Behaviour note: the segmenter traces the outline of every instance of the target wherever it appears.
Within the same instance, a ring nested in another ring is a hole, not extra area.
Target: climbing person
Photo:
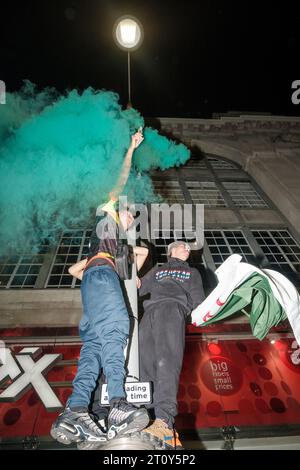
[[[80,321],[79,330],[83,345],[81,349],[77,373],[73,383],[73,391],[67,402],[65,410],[59,416],[52,426],[51,433],[53,438],[64,444],[86,441],[91,442],[103,442],[118,435],[122,435],[141,430],[148,425],[149,419],[146,409],[136,407],[127,401],[124,385],[125,379],[125,365],[124,350],[129,334],[129,318],[118,275],[116,271],[115,259],[118,246],[117,235],[120,230],[126,232],[134,220],[132,214],[128,210],[118,211],[116,206],[118,198],[123,190],[129,175],[133,153],[143,140],[143,134],[139,131],[132,137],[116,187],[110,194],[110,200],[101,207],[101,211],[96,220],[96,225],[91,237],[91,246],[89,256],[69,268],[70,274],[81,280],[81,292],[83,308],[83,315]],[[94,421],[88,411],[92,393],[95,387],[102,368],[107,380],[110,409],[108,416],[108,430],[107,434],[100,425]],[[147,257],[147,249],[140,248],[135,252],[139,268]]]
[[[187,318],[191,311],[203,301],[205,296],[200,274],[196,268],[191,268],[187,261],[190,254],[190,245],[183,241],[175,241],[168,246],[168,261],[163,265],[154,267],[141,279],[139,293],[140,297],[150,293],[150,298],[143,301],[144,313],[139,328],[140,380],[153,382],[153,404],[155,419],[152,425],[142,431],[142,435],[146,435],[151,441],[160,441],[165,449],[173,449],[182,447],[178,434],[174,427],[174,420],[177,413],[177,394],[185,344],[185,330]]]

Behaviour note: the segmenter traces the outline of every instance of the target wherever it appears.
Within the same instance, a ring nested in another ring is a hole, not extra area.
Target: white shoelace
[[[113,420],[117,423],[121,423],[120,422],[127,417],[130,412],[126,412],[115,408],[115,409],[112,410],[109,416],[110,421],[111,420]]]

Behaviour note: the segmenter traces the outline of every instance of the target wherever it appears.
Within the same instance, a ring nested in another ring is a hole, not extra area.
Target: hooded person
[[[191,268],[187,262],[191,249],[188,243],[181,241],[175,241],[168,246],[168,261],[161,266],[152,268],[141,280],[139,292],[140,296],[150,293],[150,298],[143,302],[144,314],[139,327],[140,375],[141,381],[153,381],[153,404],[155,419],[152,425],[142,431],[142,434],[147,435],[151,439],[162,441],[164,449],[174,449],[182,447],[177,433],[174,427],[174,420],[177,413],[177,394],[185,344],[185,330],[187,317],[195,307],[204,300],[204,293],[201,276],[196,268]]]

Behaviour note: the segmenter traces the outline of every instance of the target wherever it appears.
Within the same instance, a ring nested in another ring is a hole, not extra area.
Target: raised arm
[[[131,138],[131,143],[128,149],[122,166],[121,173],[119,177],[116,185],[110,193],[110,198],[115,201],[116,201],[122,192],[127,182],[129,175],[134,151],[141,143],[144,139],[141,131],[136,132]]]

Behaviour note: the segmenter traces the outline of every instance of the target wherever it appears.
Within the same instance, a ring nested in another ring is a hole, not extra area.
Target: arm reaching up
[[[127,182],[129,176],[134,150],[141,144],[144,139],[141,131],[136,132],[131,138],[131,143],[126,154],[122,167],[121,172],[116,185],[110,193],[110,198],[114,201],[116,201],[122,192]]]

